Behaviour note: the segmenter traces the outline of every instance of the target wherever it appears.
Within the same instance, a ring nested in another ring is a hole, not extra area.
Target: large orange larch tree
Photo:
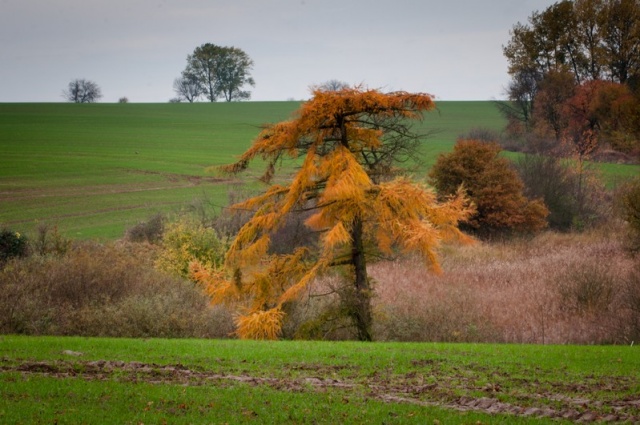
[[[215,271],[195,263],[192,268],[194,277],[206,285],[214,302],[233,301],[240,307],[236,333],[241,338],[274,339],[279,336],[285,314],[282,306],[299,297],[304,289],[317,277],[335,267],[343,267],[354,295],[349,313],[360,340],[372,340],[371,287],[366,265],[371,255],[410,251],[418,251],[434,271],[439,271],[437,249],[441,241],[449,239],[470,240],[458,230],[458,223],[469,216],[471,209],[462,192],[441,203],[430,189],[405,177],[394,175],[394,164],[411,156],[408,150],[420,137],[410,130],[409,121],[422,118],[422,113],[436,108],[430,95],[401,92],[383,93],[377,90],[355,87],[332,91],[315,90],[310,100],[304,103],[292,119],[265,128],[237,162],[224,168],[226,172],[237,173],[245,170],[252,160],[260,158],[268,162],[262,181],[271,182],[279,162],[284,158],[298,159],[301,163],[288,183],[273,184],[262,194],[238,204],[234,208],[254,210],[255,214],[240,230],[227,253],[224,270]],[[312,210],[304,225],[321,235],[316,246],[295,247],[289,254],[272,254],[269,248],[272,236],[286,220],[286,216],[300,210]]]

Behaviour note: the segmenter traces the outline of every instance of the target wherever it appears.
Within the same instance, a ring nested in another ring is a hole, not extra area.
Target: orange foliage
[[[235,207],[255,210],[253,218],[239,231],[226,256],[226,269],[237,276],[242,272],[242,279],[235,283],[236,292],[218,276],[198,274],[200,281],[208,285],[216,302],[223,293],[234,297],[240,292],[245,299],[246,310],[239,316],[237,334],[244,338],[276,338],[282,324],[284,304],[295,299],[314,278],[334,266],[354,266],[354,255],[368,255],[373,252],[391,253],[395,249],[420,252],[433,270],[439,271],[436,252],[441,240],[453,239],[469,241],[457,228],[459,221],[468,217],[471,211],[462,193],[457,193],[448,202],[438,203],[434,192],[403,177],[377,184],[369,175],[363,155],[383,148],[386,136],[394,128],[377,124],[387,119],[403,120],[420,118],[422,113],[436,108],[430,95],[399,92],[385,94],[375,90],[367,90],[358,87],[332,91],[316,90],[312,99],[303,104],[292,120],[273,125],[263,130],[251,146],[235,164],[223,168],[232,173],[244,170],[252,159],[261,158],[269,162],[262,180],[270,181],[277,163],[283,157],[304,157],[301,165],[289,184],[272,186],[264,194],[243,202]],[[321,234],[318,250],[299,248],[289,255],[273,255],[269,253],[270,235],[286,221],[287,214],[310,206],[314,211],[304,224]],[[354,253],[355,235],[363,235],[367,251]]]
[[[536,231],[546,227],[547,209],[541,200],[528,200],[523,194],[524,184],[506,158],[500,157],[501,147],[496,143],[487,143],[476,140],[458,140],[452,153],[440,155],[430,173],[430,177],[439,194],[449,196],[464,188],[477,208],[476,213],[467,221],[467,225],[481,233],[489,234],[502,231]]]
[[[236,322],[238,328],[236,332],[242,339],[269,340],[277,339],[279,335],[285,313],[278,308],[275,308],[267,310],[254,310],[245,315],[239,316]]]

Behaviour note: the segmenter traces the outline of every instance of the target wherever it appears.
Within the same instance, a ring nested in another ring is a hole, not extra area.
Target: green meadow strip
[[[2,336],[0,340],[0,422],[45,422],[72,423],[80,418],[80,422],[147,423],[240,422],[269,423],[295,422],[308,423],[421,423],[439,421],[443,423],[542,423],[564,419],[588,421],[599,419],[634,421],[640,419],[640,357],[637,346],[545,346],[521,345],[327,342],[299,341],[262,342],[231,340],[185,340]]]
[[[553,421],[473,412],[461,412],[430,406],[422,406],[373,400],[345,391],[318,392],[302,389],[286,391],[240,383],[222,386],[200,386],[156,385],[143,382],[95,382],[78,379],[60,379],[11,375],[0,379],[0,385],[8,385],[0,405],[0,420],[4,423],[49,423],[66,424],[89,423],[123,424],[160,423],[182,424],[205,423],[254,423],[258,424],[307,423],[345,424],[422,423],[489,423],[496,421],[520,424],[537,423],[559,423]]]

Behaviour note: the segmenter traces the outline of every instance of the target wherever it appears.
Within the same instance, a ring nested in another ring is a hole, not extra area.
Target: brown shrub
[[[622,293],[622,297],[624,305],[627,309],[628,317],[623,323],[626,327],[625,331],[628,335],[628,339],[632,341],[640,341],[640,263],[636,263],[635,267],[629,272],[625,280]]]
[[[430,180],[441,198],[454,195],[462,185],[476,209],[476,213],[460,226],[483,236],[493,236],[506,233],[521,232],[525,233],[539,231],[547,226],[546,218],[549,212],[541,200],[529,200],[523,194],[524,184],[507,159],[500,156],[501,148],[497,143],[462,139],[457,141],[452,153],[440,155],[429,173]]]
[[[163,214],[158,213],[150,217],[147,221],[141,222],[127,229],[125,233],[125,239],[131,242],[142,242],[155,243],[161,240],[163,234],[166,219]]]
[[[215,213],[213,218],[209,220],[205,211],[201,213],[203,223],[214,228],[220,237],[226,237],[231,238],[235,236],[243,225],[247,223],[253,215],[252,211],[234,208],[234,205],[238,204],[250,198],[253,193],[241,185],[236,186],[232,186],[227,190],[228,200],[227,206],[221,209]],[[201,207],[195,210],[202,210]]]
[[[372,273],[379,282],[375,304],[376,319],[374,329],[376,338],[384,340],[401,341],[441,341],[460,342],[495,341],[500,339],[489,322],[483,320],[477,293],[471,287],[459,282],[445,283],[435,276],[429,276],[426,281],[413,274],[409,268],[425,271],[416,259],[409,262],[378,264],[372,268]]]
[[[613,299],[613,292],[615,284],[615,279],[608,266],[601,263],[590,263],[586,264],[574,264],[568,267],[568,269],[558,277],[556,284],[560,296],[561,308],[566,311],[577,314],[590,314],[608,311]]]
[[[617,190],[615,196],[617,202],[616,207],[617,212],[620,217],[628,223],[628,232],[626,238],[627,248],[630,252],[635,254],[640,253],[640,176],[622,184]]]
[[[501,141],[501,137],[499,133],[495,130],[484,127],[475,127],[470,129],[467,133],[458,137],[458,139],[475,140],[486,142],[495,142],[499,143]]]
[[[549,211],[548,222],[551,229],[564,231],[591,228],[601,223],[610,216],[610,202],[608,194],[601,180],[592,172],[588,170],[579,171],[573,162],[550,156],[534,155],[524,155],[516,163],[516,167],[521,178],[525,185],[525,194],[530,198],[542,199]]]
[[[74,245],[65,256],[35,256],[10,262],[0,273],[0,332],[30,334],[147,337],[225,337],[232,329],[232,321],[226,311],[209,307],[208,298],[190,282],[166,276],[153,269],[152,256],[148,245],[139,244],[101,245],[93,242]]]
[[[375,330],[377,338],[406,341],[468,341],[530,343],[625,343],[637,337],[640,307],[636,302],[640,298],[638,284],[630,284],[640,273],[631,274],[633,260],[623,255],[619,235],[595,232],[578,235],[555,234],[549,232],[532,239],[477,245],[460,249],[445,248],[442,264],[445,271],[441,276],[429,274],[417,259],[408,259],[398,262],[382,262],[371,266],[371,274],[377,280],[375,306],[377,312]]]

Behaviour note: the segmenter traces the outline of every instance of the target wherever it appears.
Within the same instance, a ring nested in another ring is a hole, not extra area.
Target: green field
[[[232,161],[234,155],[242,151],[256,134],[260,123],[285,119],[296,105],[282,103],[246,104],[163,104],[135,105],[101,104],[87,105],[65,104],[24,104],[0,105],[0,144],[2,151],[2,164],[0,168],[0,222],[19,230],[30,230],[38,220],[57,224],[66,235],[82,238],[100,237],[113,238],[121,236],[125,228],[157,212],[176,209],[193,200],[205,196],[220,202],[226,202],[227,182],[205,173],[206,166]]]
[[[196,201],[205,199],[214,205],[226,205],[229,187],[238,182],[227,177],[205,173],[207,167],[231,162],[248,147],[262,125],[287,119],[298,106],[299,102],[245,102],[239,103],[152,104],[0,104],[0,225],[31,234],[39,222],[57,226],[65,236],[82,239],[93,238],[115,239],[122,236],[125,229],[159,212],[177,211]],[[458,136],[478,127],[500,130],[505,122],[492,102],[438,102],[438,110],[427,114],[422,125],[425,130],[434,133],[424,144],[425,163],[429,167],[440,152],[449,150]],[[617,166],[606,172],[624,175],[638,172],[638,167]],[[243,177],[245,183],[253,181],[249,178]]]
[[[323,342],[299,341],[265,342],[229,340],[150,340],[1,336],[0,341],[0,423],[11,423],[386,423],[557,423],[603,419],[633,422],[640,419],[640,358],[637,347],[598,347],[464,344]]]
[[[230,179],[205,173],[207,167],[231,162],[248,147],[262,125],[287,119],[298,106],[299,102],[247,102],[243,103],[153,104],[0,104],[0,147],[2,154],[0,169],[0,223],[22,232],[31,231],[39,221],[56,224],[65,235],[77,238],[119,238],[126,228],[158,212],[175,211],[195,200],[204,198],[215,204],[226,205]],[[438,111],[428,114],[423,126],[436,133],[428,142],[427,155],[431,156],[449,148],[457,136],[473,127],[482,126],[500,129],[503,120],[490,102],[441,102]]]

